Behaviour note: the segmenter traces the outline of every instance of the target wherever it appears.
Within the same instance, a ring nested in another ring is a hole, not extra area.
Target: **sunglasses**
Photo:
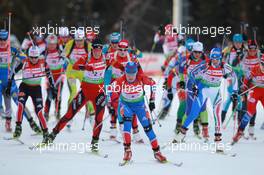
[[[122,51],[127,51],[129,49],[124,48],[120,48],[117,50]]]
[[[39,57],[30,57],[30,59],[37,59]]]
[[[193,53],[197,54],[201,54],[203,53],[199,51],[195,51]]]
[[[103,46],[100,44],[96,44],[92,46],[94,49],[102,49]]]

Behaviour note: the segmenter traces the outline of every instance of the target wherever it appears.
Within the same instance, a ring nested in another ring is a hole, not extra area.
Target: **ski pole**
[[[46,75],[42,75],[40,76],[32,77],[24,78],[20,78],[14,79],[14,81],[27,80],[27,79],[38,78],[46,77]],[[66,74],[66,71],[62,71],[64,72],[53,73],[52,75]],[[67,71],[67,73],[76,72],[73,70],[71,71]]]
[[[10,73],[10,69],[11,57],[11,37],[10,39],[11,33],[11,17],[12,13],[10,12],[9,11],[8,18],[8,77]]]
[[[256,27],[254,27],[252,28],[253,32],[253,37],[256,44],[258,45],[257,42],[257,32],[258,28]]]
[[[102,125],[104,121],[110,117],[111,115],[110,114],[102,120],[93,130],[95,130]]]
[[[15,81],[26,80],[35,78],[39,78],[46,77],[46,75],[40,75],[42,76],[37,76],[33,77],[35,76],[26,78],[19,78],[13,80]],[[58,73],[54,73],[53,75],[61,74],[65,74],[67,72],[62,72]]]
[[[241,96],[245,94],[255,88],[259,86],[255,85],[250,88],[239,94],[239,96]]]
[[[61,93],[62,80],[59,84],[57,98],[56,106],[56,110],[57,116],[59,111],[59,105],[61,104],[59,104]]]
[[[83,130],[84,132],[85,129],[86,117],[87,119],[86,114],[83,121],[82,131]],[[89,116],[90,118],[90,115]]]
[[[232,112],[226,123],[223,127],[224,131],[226,129],[229,124],[231,120],[231,118],[233,118],[236,112],[236,107]]]
[[[146,96],[146,95],[144,95],[145,103],[147,103],[147,105],[146,105],[148,110],[150,114],[153,125],[155,125],[155,121],[157,121],[159,125],[160,128],[161,126],[161,124],[160,124],[158,119],[157,116],[155,120],[153,117],[152,112],[153,112],[155,111],[151,111],[148,105],[149,103],[149,101],[147,97]],[[145,94],[145,92],[143,93]]]
[[[158,122],[159,127],[163,127],[162,126],[157,115],[155,111],[152,112],[154,113],[156,117],[155,121],[157,121],[157,124]]]
[[[27,36],[28,35],[32,45],[35,46],[35,44],[31,36],[30,32],[27,32]]]

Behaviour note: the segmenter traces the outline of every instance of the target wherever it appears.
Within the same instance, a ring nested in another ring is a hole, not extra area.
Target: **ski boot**
[[[30,118],[28,121],[32,130],[37,134],[41,134],[42,132],[38,126],[33,119],[34,118]]]
[[[244,135],[243,130],[239,128],[237,132],[233,138],[233,142],[230,144],[233,145],[238,142],[243,135]]]
[[[174,134],[178,134],[180,131],[182,124],[182,120],[178,119],[177,120],[177,121],[174,132],[176,133]]]
[[[215,139],[214,140],[216,145],[215,146],[215,152],[218,153],[224,153],[223,144],[221,143],[222,139],[221,138],[222,134],[220,133],[215,133]]]
[[[5,126],[6,132],[12,132],[11,123],[11,117],[6,117]]]
[[[99,152],[99,147],[98,143],[99,139],[97,138],[93,138],[91,142],[91,150],[92,152],[97,153]]]
[[[162,155],[161,151],[160,153],[160,148],[158,147],[157,149],[153,149],[154,153],[154,158],[161,163],[166,163],[167,161],[166,157]]]
[[[182,127],[180,130],[181,131],[177,134],[176,135],[173,141],[171,142],[174,143],[179,143],[183,142],[186,135],[187,129]]]
[[[56,134],[53,130],[50,134],[49,133],[46,139],[45,142],[46,143],[48,144],[53,143],[54,139],[55,140],[57,133]],[[43,133],[43,135],[44,135],[44,134]]]
[[[130,146],[130,144],[124,144],[124,154],[123,161],[129,161],[127,162],[131,161],[132,156],[132,152]]]
[[[201,139],[200,133],[199,120],[195,119],[197,120],[194,120],[193,125],[193,130],[195,137],[198,137],[196,138]]]
[[[254,134],[254,126],[250,126],[248,127],[249,139],[256,140],[257,139]]]
[[[21,135],[22,131],[21,122],[16,122],[16,125],[15,130],[13,134],[13,138],[19,138]]]
[[[50,143],[49,140],[49,135],[47,127],[46,129],[44,129],[42,130],[43,134],[43,138],[42,143],[49,144]]]
[[[139,130],[137,129],[136,128],[133,132],[133,140],[138,144],[143,144],[144,142],[142,138],[140,136]]]

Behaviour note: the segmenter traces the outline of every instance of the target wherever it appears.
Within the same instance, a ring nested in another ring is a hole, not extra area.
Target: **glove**
[[[168,82],[166,77],[163,84],[163,88],[166,89],[168,88]]]
[[[115,111],[113,107],[111,106],[107,109],[109,109],[109,113],[113,116],[115,115]]]
[[[149,106],[150,112],[152,112],[155,108],[155,101],[152,99],[150,99]]]
[[[233,93],[231,96],[231,100],[233,103],[233,111],[236,107],[238,102],[238,97],[237,93]]]
[[[85,66],[85,70],[89,71],[93,71],[94,70],[93,67],[87,64]]]
[[[179,83],[179,87],[182,89],[185,89],[185,82],[184,81],[180,81]]]
[[[8,80],[8,84],[6,90],[5,88],[5,93],[9,98],[11,96],[11,92],[12,80]]]
[[[170,101],[172,101],[173,97],[172,89],[170,88],[169,87],[167,96]]]
[[[199,91],[197,85],[193,84],[192,89],[193,94],[194,96],[198,96]]]

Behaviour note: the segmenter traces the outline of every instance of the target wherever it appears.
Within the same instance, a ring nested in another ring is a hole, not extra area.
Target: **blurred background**
[[[44,26],[48,24],[55,25],[55,24],[67,26],[92,26],[96,25],[100,26],[100,34],[102,38],[107,39],[107,35],[114,31],[119,31],[121,17],[125,21],[124,25],[125,35],[126,39],[134,40],[137,47],[144,51],[149,51],[153,42],[153,37],[160,24],[174,23],[181,23],[182,25],[201,26],[232,26],[232,33],[240,33],[240,23],[245,22],[249,24],[247,31],[249,37],[252,37],[252,27],[257,26],[257,38],[260,43],[263,39],[264,27],[262,16],[264,12],[264,1],[260,0],[205,0],[114,0],[47,0],[43,1],[29,0],[0,0],[0,5],[1,29],[6,25],[4,21],[8,14],[8,12],[12,12],[12,32],[17,36],[20,41],[25,37],[26,33],[35,25]],[[217,43],[221,43],[223,36],[219,35],[214,38],[202,34],[200,41],[204,42],[207,47],[211,47]],[[161,47],[156,47],[156,52],[161,51]]]

